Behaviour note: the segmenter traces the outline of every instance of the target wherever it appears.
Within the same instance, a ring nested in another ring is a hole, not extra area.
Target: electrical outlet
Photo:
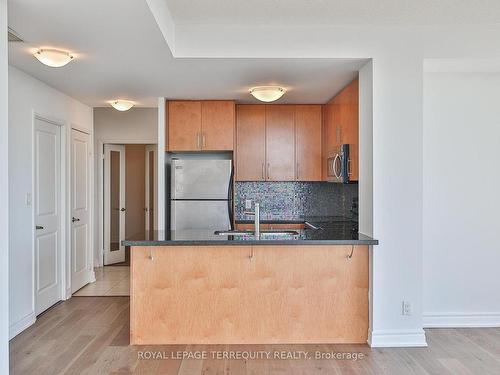
[[[249,210],[250,209],[252,208],[252,200],[250,199],[246,199],[245,202],[245,209]]]
[[[411,303],[407,301],[403,301],[402,304],[402,315],[404,315],[408,316],[412,315]]]

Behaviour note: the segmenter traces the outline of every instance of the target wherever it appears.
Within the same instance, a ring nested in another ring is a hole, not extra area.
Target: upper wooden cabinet
[[[234,146],[235,106],[234,101],[169,101],[166,108],[167,114],[167,151],[220,151],[233,150]]]
[[[321,164],[322,114],[320,105],[238,105],[236,111],[237,142],[236,147],[236,181],[322,181]]]
[[[296,180],[303,181],[321,181],[322,177],[322,168],[321,170],[322,160],[321,144],[322,136],[322,109],[320,105],[295,105],[295,146],[296,168]]]
[[[201,101],[169,101],[167,104],[167,139],[168,151],[192,151],[200,149],[201,141]]]
[[[266,180],[265,162],[266,142],[266,109],[265,105],[238,105],[236,109],[236,130],[237,134],[236,149],[236,180],[241,181],[261,181]]]
[[[358,79],[355,79],[330,101],[324,105],[323,112],[323,179],[327,181],[328,177],[327,159],[337,152],[342,144],[349,144],[349,177],[350,181],[358,181],[359,177],[359,90]]]
[[[233,150],[234,146],[235,109],[235,103],[232,101],[203,101],[201,109],[201,122],[202,144],[202,150],[217,151]]]
[[[268,181],[295,181],[295,110],[294,106],[288,105],[266,105],[266,173]]]

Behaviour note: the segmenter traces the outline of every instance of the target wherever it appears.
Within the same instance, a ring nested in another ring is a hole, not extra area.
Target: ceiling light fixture
[[[41,63],[50,67],[60,67],[64,66],[73,60],[74,56],[69,53],[70,52],[54,49],[38,49],[34,54],[35,58],[41,62]]]
[[[119,111],[126,111],[133,107],[135,103],[133,101],[117,99],[109,103],[113,106],[112,107]]]
[[[249,90],[250,94],[258,100],[264,102],[272,102],[277,100],[281,98],[285,93],[287,89],[277,86],[261,86],[257,87],[254,87]]]

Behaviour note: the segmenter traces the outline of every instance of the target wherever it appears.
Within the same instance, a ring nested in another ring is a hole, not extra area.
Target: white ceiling
[[[187,24],[291,26],[337,25],[393,25],[397,24],[414,25],[449,24],[480,24],[488,23],[492,24],[500,22],[500,1],[496,0],[164,0],[167,4],[174,22],[178,25]]]
[[[156,106],[158,97],[196,99],[235,99],[241,102],[253,101],[247,92],[251,86],[263,84],[279,84],[290,89],[281,101],[285,103],[324,103],[356,76],[358,69],[365,63],[366,59],[318,59],[174,58],[170,50],[176,51],[175,25],[186,29],[190,25],[205,24],[223,25],[225,39],[231,40],[231,25],[260,25],[285,27],[296,32],[318,26],[358,25],[425,24],[500,23],[500,0],[376,0],[104,0],[9,0],[9,25],[26,43],[10,43],[8,62],[61,91],[91,106],[105,106],[110,99],[123,98],[137,101],[139,106]],[[45,67],[32,57],[30,50],[37,47],[52,47],[70,50],[78,57],[64,68],[56,69]],[[283,40],[286,50],[293,50],[293,40]]]
[[[137,101],[140,106],[156,106],[158,95],[169,98],[236,99],[242,102],[253,101],[247,92],[250,86],[264,84],[281,84],[290,90],[281,101],[285,103],[324,103],[357,75],[358,70],[366,60],[314,59],[174,59],[145,1],[135,0],[91,0],[79,1],[57,0],[9,0],[9,25],[27,43],[9,43],[9,63],[59,90],[91,106],[106,106],[107,101],[116,98],[126,98]],[[29,53],[32,48],[41,46],[67,49],[75,53],[76,59],[65,67],[56,69],[43,66]]]

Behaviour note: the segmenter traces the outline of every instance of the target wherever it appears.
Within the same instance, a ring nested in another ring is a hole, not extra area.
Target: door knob
[[[42,226],[36,225],[36,230],[42,230],[45,228]]]
[[[76,222],[81,220],[78,218],[72,217],[72,222]]]
[[[125,210],[126,212],[126,208],[121,208],[120,211],[124,212]]]

